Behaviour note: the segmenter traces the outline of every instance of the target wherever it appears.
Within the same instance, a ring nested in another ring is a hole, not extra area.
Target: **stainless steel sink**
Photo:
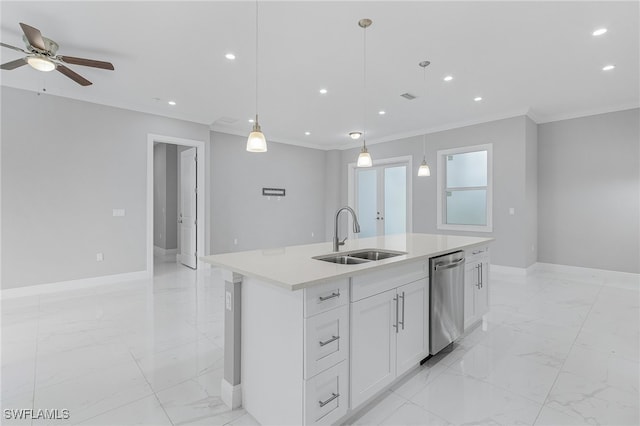
[[[401,252],[388,250],[372,249],[362,249],[364,250],[351,251],[353,252],[335,253],[321,256],[313,257],[315,259],[338,264],[360,264],[389,258],[407,254],[406,252]]]
[[[406,252],[398,252],[385,250],[369,249],[354,252],[346,253],[345,254],[350,257],[369,260],[374,261],[385,259],[402,255],[407,254]]]
[[[323,256],[313,257],[315,259],[338,264],[356,264],[367,263],[368,260],[356,258],[344,255],[327,255]]]

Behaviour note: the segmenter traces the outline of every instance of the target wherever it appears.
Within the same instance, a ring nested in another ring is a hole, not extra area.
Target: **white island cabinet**
[[[225,368],[221,397],[230,407],[242,406],[262,424],[295,425],[340,424],[415,367],[428,355],[429,283],[429,258],[456,251],[488,246],[489,238],[418,234],[402,234],[390,236],[347,241],[344,252],[366,249],[383,249],[404,253],[391,258],[356,264],[336,264],[313,258],[332,253],[331,243],[327,243],[208,256],[201,259],[222,268],[225,281]]]
[[[464,328],[466,330],[481,320],[483,315],[489,311],[489,245],[484,245],[465,250],[465,275],[464,280],[465,284],[464,295]]]

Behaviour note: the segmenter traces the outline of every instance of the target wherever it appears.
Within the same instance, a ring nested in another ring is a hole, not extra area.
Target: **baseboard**
[[[506,266],[491,264],[490,267],[491,272],[499,273],[503,274],[516,275],[524,276],[530,273],[529,268],[522,268]]]
[[[153,247],[154,256],[157,257],[164,257],[162,258],[172,257],[176,256],[178,252],[178,248],[172,249],[166,249],[156,246]]]
[[[10,289],[0,290],[0,299],[9,299],[30,296],[46,294],[97,286],[125,281],[138,280],[150,278],[148,271],[138,271],[136,272],[126,273],[103,276],[44,284],[34,285]]]
[[[221,399],[229,408],[234,409],[238,408],[242,406],[242,389],[241,384],[233,385],[228,382],[223,378],[221,382]]]
[[[573,274],[588,275],[590,276],[608,279],[630,280],[632,281],[637,279],[640,284],[640,274],[625,272],[600,269],[574,266],[539,262],[535,264],[537,271],[556,272]]]

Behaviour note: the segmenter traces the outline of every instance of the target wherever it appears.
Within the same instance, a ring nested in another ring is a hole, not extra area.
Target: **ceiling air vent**
[[[411,94],[407,92],[400,95],[402,97],[408,100],[411,100],[416,99],[416,96]]]

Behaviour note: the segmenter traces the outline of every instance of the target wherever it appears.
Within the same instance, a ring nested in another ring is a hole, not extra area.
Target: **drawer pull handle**
[[[340,292],[338,291],[339,292],[333,292],[331,295],[327,296],[320,296],[319,298],[320,302],[322,302],[338,297],[340,297]]]
[[[319,406],[322,407],[323,407],[328,404],[335,399],[339,397],[339,394],[333,393],[332,392],[332,396],[325,401],[319,401]]]
[[[329,340],[322,342],[321,340],[319,343],[320,346],[322,347],[339,339],[340,339],[340,336],[332,336]]]

